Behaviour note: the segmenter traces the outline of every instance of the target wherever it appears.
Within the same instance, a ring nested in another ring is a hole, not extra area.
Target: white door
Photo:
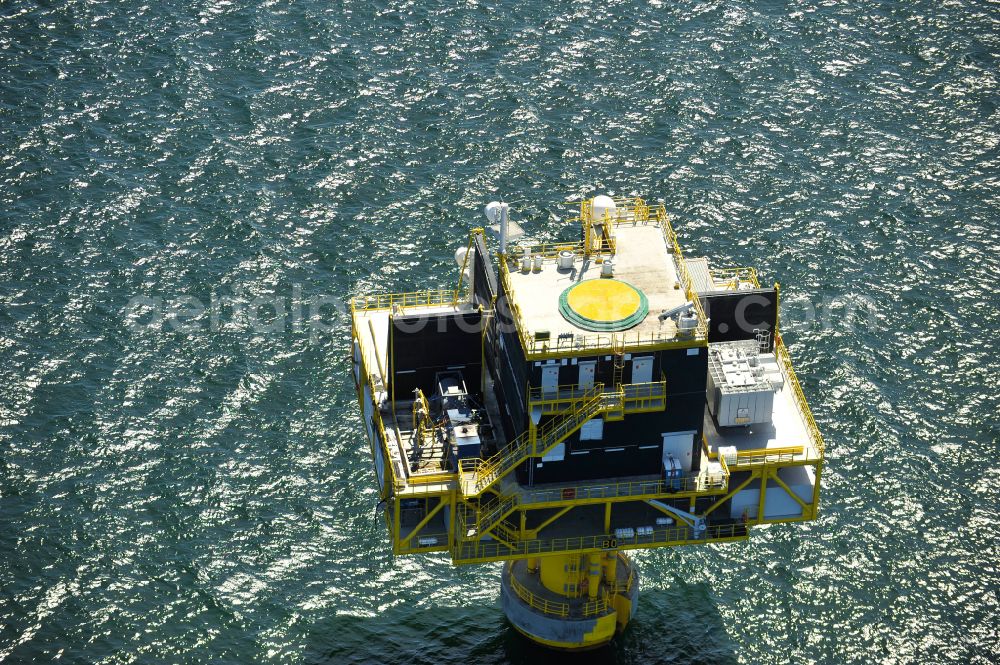
[[[692,452],[694,437],[694,432],[677,432],[673,433],[662,433],[663,444],[662,457],[666,468],[670,469],[670,458],[679,461],[684,473],[686,474],[691,472],[692,459]]]
[[[595,377],[596,361],[579,362],[579,388],[586,390],[592,388],[594,384]]]
[[[652,382],[653,364],[653,356],[645,356],[641,357],[632,357],[632,374],[631,383],[647,383]]]
[[[580,430],[580,441],[593,440],[602,440],[603,436],[603,418],[599,417],[590,420],[583,424]]]
[[[546,365],[542,366],[542,384],[541,386],[543,394],[552,394],[556,392],[558,386],[560,365],[556,364],[552,365]]]

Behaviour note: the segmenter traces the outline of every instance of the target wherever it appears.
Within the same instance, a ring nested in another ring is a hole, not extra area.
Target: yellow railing
[[[741,469],[748,467],[776,464],[794,461],[796,456],[802,455],[805,451],[803,446],[791,446],[787,447],[754,449],[738,451],[735,467]]]
[[[752,267],[737,267],[726,269],[710,269],[709,273],[715,286],[723,285],[730,290],[737,290],[741,284],[749,284],[756,288],[760,288],[756,270]]]
[[[702,308],[700,300],[694,290],[692,280],[675,232],[666,215],[665,210],[662,205],[658,207],[662,217],[660,224],[661,231],[668,248],[673,248],[674,262],[681,282],[684,286],[686,297],[693,305],[699,321],[695,337],[707,339],[707,323],[708,319]]]
[[[604,223],[609,222],[613,224],[658,222],[666,218],[665,208],[662,204],[650,206],[641,197],[621,197],[613,199],[616,207],[614,216],[606,214],[605,218],[597,219],[593,218],[592,199],[586,199],[579,201],[566,201],[570,205],[580,205],[580,215],[567,221],[582,224],[587,221],[594,223]]]
[[[454,305],[458,304],[460,297],[460,291],[442,289],[430,290],[402,293],[363,295],[355,297],[351,301],[352,309],[359,311],[391,310],[395,306],[403,307],[436,306]]]
[[[585,602],[582,608],[582,614],[584,617],[599,616],[609,613],[610,597],[606,589],[602,589],[599,598]]]
[[[561,617],[568,617],[571,613],[571,607],[570,603],[552,601],[541,597],[533,593],[521,584],[510,569],[509,575],[510,585],[517,596],[531,607],[545,614]],[[597,599],[585,601],[578,609],[579,614],[586,617],[603,615],[609,613],[610,597],[607,591],[602,589],[601,595]]]
[[[708,495],[724,494],[728,489],[730,472],[725,460],[721,458],[722,476],[711,478],[706,475],[689,476],[669,481],[660,479],[629,481],[614,483],[598,483],[542,489],[522,490],[519,494],[503,495],[483,503],[478,507],[466,502],[459,503],[458,511],[461,521],[468,529],[459,532],[459,538],[466,540],[477,540],[502,522],[505,517],[522,506],[546,503],[565,505],[582,501],[604,501],[618,499],[634,499],[638,497],[658,497],[671,496],[683,493],[696,493]],[[516,539],[518,535],[511,533],[505,536],[502,532],[501,537],[510,540]]]
[[[687,298],[693,302],[699,318],[699,325],[695,328],[693,338],[685,338],[655,330],[645,332],[637,331],[609,334],[575,335],[571,338],[539,339],[527,328],[522,311],[514,296],[509,277],[507,262],[500,261],[500,279],[518,335],[529,359],[539,356],[550,356],[587,351],[596,354],[613,352],[613,337],[630,349],[669,344],[690,345],[692,339],[700,342],[707,339],[707,319],[693,290],[690,276],[674,232],[669,222],[663,204],[650,206],[640,198],[616,199],[617,210],[615,217],[611,220],[614,224],[631,223],[655,223],[660,226],[666,243],[673,253],[677,270]],[[557,244],[534,246],[540,252],[556,253],[561,248],[573,248],[573,252],[582,251],[583,244]]]
[[[509,575],[510,585],[512,589],[519,598],[533,608],[545,614],[561,617],[569,617],[569,603],[554,602],[544,598],[540,598],[524,587],[521,583],[517,581],[516,577],[511,570]]]
[[[551,415],[563,413],[585,398],[590,391],[603,389],[603,383],[598,382],[589,387],[581,387],[577,384],[564,384],[549,390],[538,387],[528,387],[528,409],[541,409],[541,415]],[[609,395],[621,396],[625,413],[630,413],[654,410],[663,410],[666,393],[665,378],[661,381],[630,384],[622,384],[619,390],[607,391]]]
[[[582,387],[578,384],[563,384],[550,389],[545,389],[541,387],[528,387],[528,410],[537,408],[542,409],[542,415],[549,415],[561,413],[569,409],[575,404],[602,390],[604,383],[597,382],[588,387]]]
[[[469,542],[458,541],[452,551],[453,562],[462,564],[570,552],[584,552],[614,549],[630,549],[703,543],[721,540],[745,539],[748,534],[746,526],[740,523],[710,525],[701,537],[696,537],[689,526],[679,526],[655,530],[649,535],[637,535],[627,539],[619,539],[611,535],[584,536],[565,538],[523,540],[508,546],[501,543],[485,541]]]
[[[614,406],[607,394],[600,391],[604,384],[600,384],[585,393],[577,403],[562,417],[548,422],[540,428],[530,428],[487,460],[474,459],[462,460],[459,468],[463,473],[474,472],[474,494],[480,494],[497,480],[505,475],[529,456],[541,456],[550,448],[569,436],[585,422],[595,415]]]
[[[516,330],[526,351],[530,348],[529,344],[528,333],[523,323],[523,315],[520,306],[515,298],[510,280],[509,273],[506,261],[499,261],[499,279],[502,289],[504,297]]]
[[[531,256],[539,255],[546,259],[556,259],[562,251],[571,251],[577,256],[583,256],[585,252],[585,244],[581,242],[574,243],[561,242],[555,243],[520,244],[513,246],[507,255],[507,260],[517,265],[517,261],[523,254],[526,249]],[[603,239],[599,249],[593,250],[596,252],[614,254],[614,246]]]
[[[378,393],[372,378],[372,374],[368,371],[369,363],[365,354],[366,345],[362,344],[357,330],[356,319],[352,319],[352,345],[356,344],[359,351],[358,359],[360,380],[368,387],[372,399],[373,428],[376,432],[381,442],[385,465],[389,470],[395,491],[405,486],[405,481],[397,477],[396,473],[388,447],[387,429],[382,418],[380,410],[375,398]],[[359,398],[364,400],[364,390],[359,390]]]
[[[466,540],[477,540],[502,522],[505,516],[514,510],[519,505],[519,498],[516,494],[497,498],[492,501],[483,504],[478,508],[464,502],[460,503],[458,511],[461,517],[461,521],[466,527],[463,532],[458,533],[458,538]],[[507,534],[507,540],[511,539],[512,534]],[[502,538],[505,534],[500,534]]]
[[[721,479],[709,479],[706,475],[688,476],[669,481],[663,479],[627,481],[612,483],[601,483],[567,486],[553,488],[522,490],[521,504],[556,503],[563,503],[575,501],[602,500],[648,496],[653,497],[685,492],[699,492],[715,494],[724,493],[728,486],[728,468],[724,467]]]
[[[425,497],[448,494],[454,489],[457,476],[452,471],[423,475],[411,475],[406,480],[396,484],[397,495],[401,497],[411,497],[418,496]]]
[[[803,419],[812,445],[821,461],[825,456],[825,448],[822,436],[816,424],[792,365],[790,356],[779,332],[776,336],[775,353],[777,361],[784,370],[788,381],[792,388],[795,405]]]
[[[500,520],[490,529],[501,538],[509,542],[513,543],[520,537],[520,533],[508,527],[507,523],[502,520]]]
[[[551,420],[540,427],[534,429],[530,428],[526,433],[531,444],[531,453],[535,456],[543,455],[547,450],[569,436],[585,422],[609,406],[609,400],[613,400],[617,396],[603,391],[603,384],[595,384],[591,389],[585,392],[584,396],[565,411],[563,417]]]
[[[667,346],[674,342],[678,345],[692,346],[692,338],[679,338],[673,334],[662,333],[655,330],[644,332],[640,330],[627,331],[613,334],[577,334],[570,338],[549,340],[536,339],[531,331],[521,332],[519,327],[520,336],[529,358],[577,354],[584,351],[589,355],[613,354],[613,339],[617,338],[627,349],[640,350],[645,347]],[[693,339],[699,341],[706,339],[705,333],[697,330]],[[520,326],[520,319],[515,319],[516,323]]]
[[[633,413],[665,409],[666,381],[665,377],[662,381],[644,383],[622,384],[621,388],[623,392],[624,409],[625,413]]]

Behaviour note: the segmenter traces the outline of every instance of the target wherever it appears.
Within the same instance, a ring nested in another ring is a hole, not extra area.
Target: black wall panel
[[[774,338],[773,333],[777,322],[778,308],[778,294],[774,288],[743,291],[706,294],[700,297],[702,306],[710,320],[709,329],[709,342],[716,342],[754,339],[754,328],[771,333],[771,350],[773,351]]]
[[[534,484],[614,477],[626,477],[632,475],[658,474],[662,463],[660,448],[640,450],[637,446],[627,446],[623,451],[607,452],[602,449],[592,450],[585,454],[575,455],[567,452],[565,461],[543,462],[541,467],[537,466],[538,460],[534,460]]]
[[[510,440],[517,436],[527,427],[527,418],[525,408],[527,397],[525,393],[527,382],[527,365],[525,358],[512,316],[509,310],[505,294],[501,284],[495,306],[495,312],[497,343],[495,349],[496,382],[502,385],[513,429],[505,432]]]
[[[497,279],[482,236],[477,236],[473,248],[472,262],[473,276],[473,301],[481,307],[484,314],[484,324],[486,328],[484,338],[484,356],[490,375],[495,377],[497,369],[495,363],[495,357],[497,344],[496,319],[493,314],[494,302],[497,296]]]
[[[634,353],[632,357],[655,355],[653,371],[653,381],[660,380],[665,373],[667,386],[667,395],[694,392],[704,393],[706,387],[708,355],[706,348],[693,349],[695,355],[690,355],[688,349],[674,349],[648,353]],[[582,361],[598,360],[595,371],[595,381],[602,382],[607,386],[611,386],[614,379],[614,361],[610,355],[578,359]],[[570,361],[565,365],[560,364],[559,377],[559,384],[576,384],[579,379],[579,367]],[[529,369],[531,385],[537,387],[541,385],[542,366],[536,366],[533,362]],[[626,360],[621,378],[624,383],[632,383],[631,360]]]
[[[482,236],[477,236],[473,246],[472,264],[475,302],[482,305],[487,310],[492,308],[492,304],[498,292],[498,282],[486,248]]]
[[[698,392],[704,400],[707,380],[708,354],[706,347],[695,349],[673,349],[661,351],[659,355],[659,370],[666,376],[666,389],[668,395],[675,395]],[[692,356],[689,351],[696,352]]]
[[[450,368],[464,365],[462,371],[469,391],[475,394],[480,392],[482,366],[482,314],[477,313],[463,314],[393,316],[392,320],[390,365],[389,372],[393,382],[396,399],[408,399],[414,388],[420,388],[428,397],[434,394],[436,388],[435,375]]]

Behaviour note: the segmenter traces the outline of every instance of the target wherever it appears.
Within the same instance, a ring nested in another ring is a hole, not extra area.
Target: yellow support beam
[[[764,468],[761,472],[760,477],[760,492],[759,496],[757,516],[756,521],[760,522],[764,519],[765,509],[766,493],[768,480],[771,475],[772,470],[768,468]]]
[[[744,489],[756,477],[756,473],[751,473],[751,475],[743,482],[720,499],[705,511],[704,516],[708,515],[740,491]]]
[[[456,530],[457,518],[456,511],[457,505],[456,500],[457,496],[454,490],[447,495],[450,518],[448,521],[449,523],[449,539],[448,543],[452,543],[456,541]],[[442,504],[446,497],[442,496],[441,498]]]
[[[372,319],[368,319],[369,328],[372,340],[373,348],[375,352],[375,358],[376,362],[382,382],[383,388],[385,388],[388,384],[386,375],[379,354],[377,339]]]
[[[409,544],[413,537],[419,533],[434,516],[444,508],[447,504],[445,496],[441,496],[439,501],[435,508],[428,513],[413,529],[408,536],[400,541],[400,547],[409,547]]]
[[[499,536],[494,532],[490,530],[489,535],[493,538],[499,543],[505,546],[511,550],[516,552],[517,547]]]
[[[533,539],[537,537],[540,531],[567,513],[575,507],[574,505],[569,505],[560,510],[555,514],[542,522],[541,524],[534,528],[526,531],[524,537]]]
[[[781,480],[776,472],[772,477],[779,486],[794,500],[803,508],[803,516],[806,516],[809,509],[809,506]]]

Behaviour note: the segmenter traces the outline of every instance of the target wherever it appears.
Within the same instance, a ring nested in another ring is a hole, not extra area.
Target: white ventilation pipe
[[[501,255],[505,255],[508,235],[509,217],[509,207],[507,203],[502,203],[500,209],[500,222],[499,245],[499,252]]]

